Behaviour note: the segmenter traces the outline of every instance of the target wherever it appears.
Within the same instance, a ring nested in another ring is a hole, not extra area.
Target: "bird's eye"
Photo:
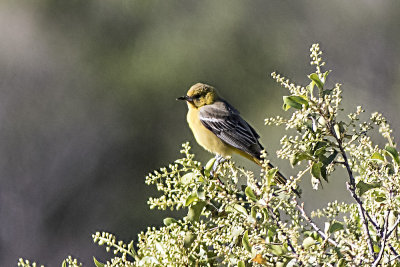
[[[200,95],[197,95],[193,96],[193,99],[199,99],[200,97]]]

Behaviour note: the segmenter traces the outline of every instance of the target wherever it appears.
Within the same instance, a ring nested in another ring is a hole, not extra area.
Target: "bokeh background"
[[[263,119],[268,116],[285,115],[281,108],[282,96],[287,92],[274,83],[269,74],[276,70],[301,83],[308,84],[306,76],[314,70],[309,64],[309,49],[312,43],[320,42],[330,74],[330,83],[339,82],[343,84],[345,108],[363,104],[369,113],[376,110],[383,112],[395,128],[395,136],[399,136],[400,36],[400,3],[396,1],[257,1],[196,1],[60,0],[26,1],[2,0],[0,4],[0,266],[15,266],[19,257],[37,261],[48,266],[58,266],[67,255],[72,254],[88,266],[92,266],[92,255],[103,261],[107,256],[105,250],[92,242],[91,234],[100,230],[108,231],[127,241],[136,239],[138,233],[147,227],[161,225],[163,217],[171,216],[171,212],[150,211],[146,203],[148,197],[156,194],[155,189],[144,184],[146,174],[175,160],[184,141],[191,141],[198,160],[205,162],[211,157],[196,145],[185,121],[186,105],[174,99],[184,94],[191,85],[200,81],[214,85],[252,124],[260,133],[262,142],[269,150],[271,160],[288,175],[296,173],[286,161],[277,159],[275,152],[279,147],[279,140],[284,133],[284,128],[264,126]],[[330,199],[350,200],[344,186],[344,177],[340,171],[318,192],[311,190],[309,178],[303,182],[303,198],[308,209],[322,206]],[[250,168],[255,166],[239,159],[239,163]]]

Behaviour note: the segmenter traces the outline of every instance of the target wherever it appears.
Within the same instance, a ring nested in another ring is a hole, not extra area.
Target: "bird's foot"
[[[217,170],[218,170],[218,166],[222,163],[223,163],[227,160],[225,158],[220,155],[217,154],[215,157],[215,161],[214,163],[211,171],[210,174],[212,177],[216,177],[221,184],[223,185],[223,183],[216,174]]]

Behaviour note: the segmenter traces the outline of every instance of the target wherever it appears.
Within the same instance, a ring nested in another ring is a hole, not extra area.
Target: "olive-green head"
[[[185,100],[189,103],[188,104],[195,108],[199,108],[203,106],[212,104],[219,99],[218,95],[215,88],[209,85],[201,83],[197,83],[190,88],[185,96],[183,96],[176,99],[179,100]]]

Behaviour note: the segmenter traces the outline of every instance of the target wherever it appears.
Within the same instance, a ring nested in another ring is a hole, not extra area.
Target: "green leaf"
[[[313,92],[315,84],[314,80],[313,82],[312,80],[309,85],[306,86],[306,87],[310,93],[311,95],[312,96],[313,96]]]
[[[323,165],[321,167],[321,177],[327,182],[328,182],[327,171],[326,167],[327,166]]]
[[[62,265],[62,267],[67,267],[67,265],[66,260],[63,260]]]
[[[258,207],[257,206],[253,206],[251,209],[251,213],[250,213],[253,218],[256,219],[257,219],[257,211]]]
[[[385,161],[385,159],[383,155],[378,152],[374,152],[372,156],[371,155],[371,159],[373,159],[381,161]]]
[[[189,184],[189,183],[193,182],[196,176],[196,174],[192,172],[188,173],[187,173],[180,178],[181,182],[181,183],[185,184]]]
[[[196,238],[196,235],[191,232],[187,232],[184,238],[184,247],[186,248],[190,248],[191,246],[191,245]]]
[[[398,164],[400,164],[400,160],[399,155],[396,149],[397,148],[395,148],[391,146],[386,146],[385,149],[392,157],[394,161]]]
[[[319,74],[313,73],[308,76],[312,81],[314,81],[318,88],[321,89],[323,88],[324,84],[320,79],[318,75]]]
[[[300,162],[304,160],[310,160],[313,158],[309,155],[310,154],[299,152],[295,154],[290,158],[290,162],[293,167],[297,165]]]
[[[198,199],[203,200],[205,200],[205,191],[203,186],[201,186],[197,189],[196,194],[198,198]]]
[[[106,265],[100,262],[94,257],[93,258],[94,262],[96,266],[97,267],[103,267]]]
[[[337,124],[335,124],[334,127],[335,134],[337,138],[340,138],[341,136],[340,126]]]
[[[251,188],[252,187],[247,186],[245,190],[245,193],[248,198],[254,201],[257,201],[257,197],[256,196]]]
[[[366,183],[362,181],[359,181],[356,186],[356,187],[358,190],[358,194],[361,196],[366,192],[371,189],[376,188],[381,186],[381,184],[379,183]]]
[[[335,150],[332,154],[325,159],[321,161],[325,164],[326,165],[327,165],[331,164],[336,157],[338,153],[339,152]]]
[[[312,176],[318,179],[322,178],[321,177],[321,172],[322,162],[314,162],[312,165],[311,172]]]
[[[302,243],[302,246],[306,249],[307,249],[316,244],[318,242],[315,239],[309,236],[310,237],[305,238]]]
[[[193,202],[198,200],[197,192],[195,192],[193,193],[187,197],[186,201],[185,202],[185,206],[188,206],[193,203]]]
[[[337,266],[340,267],[345,267],[346,265],[346,260],[343,258],[341,258],[338,262]]]
[[[249,252],[251,253],[252,251],[252,247],[249,242],[248,234],[248,230],[246,230],[243,236],[242,240],[242,244],[245,249]]]
[[[241,213],[246,216],[248,216],[247,210],[242,206],[238,204],[234,204],[233,207],[235,210]]]
[[[177,223],[177,220],[173,218],[169,217],[165,218],[164,218],[163,222],[165,226],[168,226],[174,223]]]
[[[274,179],[275,176],[278,171],[276,168],[275,168],[268,170],[268,172],[266,173],[267,185],[269,186],[273,183]]]
[[[295,108],[296,109],[302,109],[302,105],[306,105],[304,106],[308,107],[308,102],[306,98],[304,97],[292,95],[293,96],[285,96],[283,97],[284,107],[283,109],[286,111],[287,110],[291,107]]]
[[[331,71],[332,70],[329,70],[324,72],[322,80],[325,85],[328,76]]]
[[[271,253],[278,256],[282,256],[285,252],[285,251],[282,245],[270,245],[270,249]]]
[[[335,221],[334,221],[330,224],[328,232],[331,233],[333,233],[337,231],[343,230],[344,228],[343,224],[339,222]]]
[[[210,176],[210,174],[216,160],[215,156],[214,158],[211,158],[206,164],[206,165],[204,169],[206,176]]]
[[[192,222],[199,221],[200,217],[204,207],[205,207],[206,203],[202,201],[200,201],[195,204],[190,206],[188,212],[187,216],[186,217],[188,220]]]
[[[245,267],[245,263],[243,261],[239,261],[237,267]]]

